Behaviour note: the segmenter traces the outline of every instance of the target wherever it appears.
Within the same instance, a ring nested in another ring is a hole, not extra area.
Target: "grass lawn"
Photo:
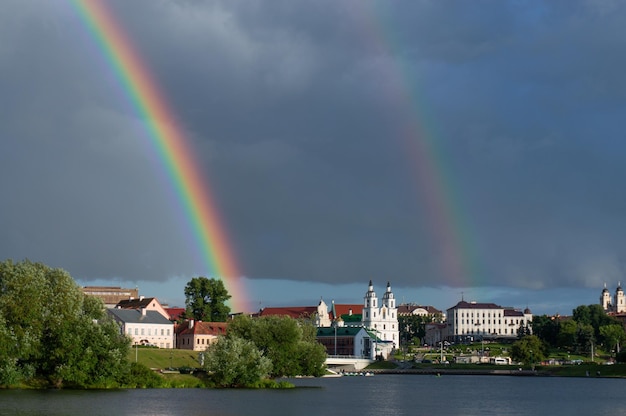
[[[164,369],[172,367],[175,368],[186,367],[199,368],[200,364],[198,360],[198,352],[189,350],[169,349],[164,349],[144,347],[135,348],[134,345],[129,353],[128,358],[131,362],[137,361],[149,368],[155,368]]]

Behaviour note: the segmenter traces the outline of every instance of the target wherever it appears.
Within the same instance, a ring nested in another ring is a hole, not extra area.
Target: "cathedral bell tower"
[[[378,304],[378,300],[375,292],[374,291],[372,282],[370,279],[368,290],[364,297],[364,305],[362,313],[362,324],[367,328],[375,328],[373,323],[377,318]]]

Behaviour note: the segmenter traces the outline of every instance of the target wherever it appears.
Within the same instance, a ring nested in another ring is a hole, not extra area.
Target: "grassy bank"
[[[129,361],[133,362],[137,362],[144,365],[149,368],[157,369],[180,368],[200,368],[200,364],[198,360],[198,352],[188,350],[170,349],[163,349],[144,347],[132,347],[128,357]]]

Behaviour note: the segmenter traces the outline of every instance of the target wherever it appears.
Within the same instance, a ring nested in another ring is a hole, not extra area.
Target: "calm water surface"
[[[476,376],[377,375],[373,377],[353,377],[291,380],[301,388],[289,390],[239,390],[171,389],[104,391],[0,391],[0,415],[34,415],[179,416],[223,415],[228,416],[253,415],[331,415],[340,412],[346,415],[374,416],[395,415],[552,415],[584,415],[605,416],[626,415],[626,379]]]

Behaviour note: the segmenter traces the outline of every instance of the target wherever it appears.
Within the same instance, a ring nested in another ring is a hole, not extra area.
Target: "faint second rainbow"
[[[421,206],[425,209],[427,223],[436,248],[438,268],[444,284],[459,287],[481,285],[484,278],[478,258],[467,218],[458,197],[460,192],[454,182],[449,168],[446,164],[444,154],[437,136],[435,126],[431,122],[419,88],[415,68],[410,66],[410,60],[406,57],[389,12],[392,6],[389,2],[364,1],[357,3],[362,6],[354,8],[354,12],[361,11],[356,16],[363,28],[366,40],[375,53],[385,58],[377,61],[386,97],[397,113],[404,115],[403,123],[398,127],[399,139],[405,144],[420,199]]]
[[[210,276],[222,279],[232,297],[230,302],[234,313],[244,311],[247,304],[247,298],[231,246],[211,194],[208,181],[204,180],[184,132],[177,124],[174,113],[169,107],[152,76],[123,29],[107,8],[104,0],[70,0],[74,6],[120,84],[127,97],[142,120],[151,143],[154,147],[177,195],[200,250]]]

